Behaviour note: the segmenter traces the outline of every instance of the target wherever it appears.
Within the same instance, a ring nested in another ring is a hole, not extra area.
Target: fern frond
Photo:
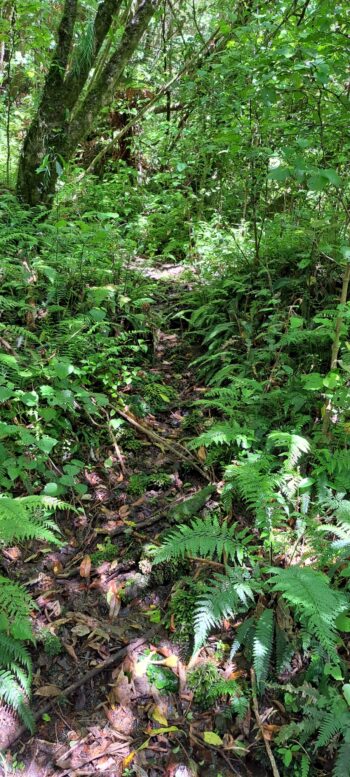
[[[224,553],[229,558],[233,559],[237,558],[241,563],[246,552],[246,546],[252,541],[252,536],[245,529],[237,531],[237,523],[228,526],[227,521],[220,522],[217,516],[213,515],[194,519],[190,525],[182,524],[168,534],[163,543],[157,551],[154,558],[155,565],[172,559],[188,556],[199,556],[203,558],[222,558]]]
[[[336,760],[332,774],[332,777],[348,777],[349,773],[350,755],[350,743],[344,742],[340,744],[337,754]]]
[[[208,585],[205,591],[197,600],[194,617],[194,627],[195,637],[194,652],[197,652],[204,643],[211,629],[216,626],[220,625],[223,619],[227,619],[234,616],[238,609],[244,608],[245,610],[254,599],[254,594],[249,581],[242,580],[241,568],[236,569],[227,569],[226,574],[216,574],[212,583]]]
[[[281,498],[278,492],[278,488],[282,479],[277,475],[272,474],[268,471],[269,467],[269,461],[263,457],[255,461],[249,461],[227,467],[225,473],[225,479],[232,482],[237,489],[241,497],[246,503],[249,508],[256,516],[257,525],[263,529],[271,530],[272,527],[284,520],[285,516],[280,503]]]
[[[319,734],[316,743],[316,747],[325,747],[333,738],[337,734],[343,733],[349,726],[350,720],[350,714],[346,711],[333,710],[325,714],[319,728]]]
[[[24,589],[18,584],[11,581],[7,577],[0,576],[0,611],[1,615],[8,619],[9,624],[16,623],[20,624],[22,619],[25,622],[32,607],[33,607],[33,603],[31,599]]]
[[[58,544],[59,541],[55,533],[59,529],[47,517],[48,513],[52,512],[58,509],[73,509],[68,504],[52,497],[41,495],[33,495],[25,497],[14,497],[0,495],[0,537],[5,543],[9,543],[14,539],[39,539]]]
[[[229,445],[236,441],[241,432],[239,425],[231,421],[231,422],[215,423],[204,432],[198,436],[192,439],[188,446],[191,449],[196,449],[202,446],[207,447],[214,445]]]
[[[346,597],[340,592],[331,588],[329,579],[323,573],[316,571],[309,567],[305,568],[296,566],[285,569],[271,570],[274,575],[272,590],[281,592],[283,597],[291,604],[295,606],[302,617],[306,619],[307,625],[311,633],[315,635],[322,647],[337,661],[337,656],[335,644],[337,638],[335,621],[340,613],[347,609],[348,605]]]
[[[277,432],[271,432],[268,436],[268,444],[270,443],[275,446],[286,448],[284,466],[285,470],[289,471],[294,469],[302,455],[308,453],[310,450],[310,444],[306,439],[298,435],[285,432],[275,431]]]
[[[26,695],[20,684],[15,678],[13,674],[10,670],[0,670],[0,698],[14,710],[20,717],[32,734],[33,734],[35,725],[34,719],[26,700]]]
[[[194,615],[194,653],[198,652],[204,643],[211,629],[221,623],[224,618],[233,617],[237,609],[238,599],[237,595],[233,588],[228,588],[224,591],[220,580],[209,589],[197,602]]]
[[[5,668],[9,668],[15,662],[25,668],[29,679],[31,678],[32,664],[30,656],[27,650],[20,641],[0,632],[0,656],[1,663]]]
[[[256,677],[257,687],[261,690],[268,673],[272,651],[274,634],[274,615],[273,610],[265,609],[257,621],[256,626],[253,643],[253,664]]]

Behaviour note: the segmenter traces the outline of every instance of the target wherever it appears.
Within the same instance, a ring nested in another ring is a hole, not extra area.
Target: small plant
[[[58,636],[54,634],[48,629],[43,629],[40,635],[41,641],[42,639],[45,654],[51,657],[53,657],[61,654],[63,649],[62,643]]]
[[[0,698],[17,712],[27,727],[33,732],[34,722],[28,705],[32,673],[31,659],[25,646],[27,642],[34,641],[29,615],[34,604],[23,587],[5,577],[0,577]],[[4,545],[15,539],[23,540],[30,538],[58,543],[57,535],[58,529],[49,516],[55,509],[71,507],[51,497],[37,496],[18,498],[4,495],[0,497],[0,539]]]
[[[194,693],[194,702],[204,709],[208,709],[220,700],[224,701],[229,699],[229,707],[226,712],[237,715],[239,718],[243,718],[249,707],[249,699],[243,695],[242,690],[234,680],[228,680],[223,678],[216,666],[209,661],[200,665],[188,674],[188,684]]]
[[[97,550],[91,554],[91,560],[93,565],[97,566],[105,562],[112,561],[116,559],[118,555],[118,549],[116,545],[112,543],[110,538],[108,536],[104,543],[97,544]]]

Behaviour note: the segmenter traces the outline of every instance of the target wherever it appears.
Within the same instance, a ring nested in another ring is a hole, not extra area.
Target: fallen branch
[[[258,727],[260,731],[271,766],[273,777],[280,777],[277,765],[271,748],[270,743],[266,735],[262,721],[260,716],[257,697],[257,693],[256,678],[254,669],[251,669],[251,680],[252,694],[253,708],[256,721]]]
[[[115,408],[115,411],[125,420],[141,433],[149,437],[156,445],[162,449],[167,449],[175,458],[179,458],[189,464],[201,474],[201,476],[209,482],[211,482],[211,478],[198,464],[196,460],[184,446],[174,440],[169,440],[160,436],[149,427],[139,422],[135,418],[119,408]]]
[[[62,697],[68,698],[79,688],[94,677],[102,672],[110,669],[121,662],[126,656],[130,650],[136,649],[152,638],[150,632],[143,637],[130,644],[121,649],[79,678],[69,686],[62,690]],[[49,701],[35,712],[33,716],[36,722],[55,705],[60,697],[56,696]],[[27,727],[23,725],[17,731],[15,735],[9,743],[7,747],[12,747],[15,743],[23,734],[28,733]]]

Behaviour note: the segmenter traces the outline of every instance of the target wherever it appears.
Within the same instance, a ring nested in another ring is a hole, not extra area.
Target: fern
[[[222,559],[224,552],[228,558],[237,559],[241,562],[247,552],[246,547],[251,541],[252,537],[246,529],[237,531],[237,522],[229,526],[225,520],[221,523],[216,515],[193,519],[190,525],[182,524],[169,534],[155,554],[154,563],[158,564],[168,560],[188,556],[199,556],[203,558],[215,558]]]
[[[332,775],[334,777],[348,777],[349,773],[350,755],[350,743],[346,742],[342,742],[340,746],[337,753],[336,760]]]
[[[310,444],[306,439],[298,435],[285,432],[276,431],[269,434],[268,437],[268,443],[272,444],[279,447],[286,447],[287,449],[285,456],[284,467],[285,471],[290,471],[294,469],[298,463],[301,455],[310,452]]]
[[[267,676],[272,652],[274,632],[274,615],[273,611],[269,609],[265,609],[257,621],[255,631],[253,643],[253,664],[255,672],[257,684],[260,691],[263,688],[264,682]]]
[[[301,617],[306,623],[308,631],[316,637],[320,644],[331,657],[336,661],[338,660],[335,643],[337,638],[335,622],[339,614],[348,608],[346,596],[330,587],[329,579],[323,573],[316,571],[309,567],[305,568],[296,566],[286,569],[272,569],[274,576],[272,590],[281,592],[283,597],[291,604],[295,606]]]
[[[319,726],[319,734],[316,743],[316,747],[323,747],[329,744],[329,743],[336,735],[344,733],[348,729],[350,721],[350,715],[344,704],[344,705],[336,707],[334,706],[330,712],[325,713],[322,721]]]
[[[215,423],[200,435],[191,440],[188,447],[192,449],[196,449],[202,446],[207,447],[214,445],[229,445],[237,441],[237,439],[241,434],[241,430],[238,424],[231,421],[226,423]]]
[[[204,594],[200,596],[196,604],[194,616],[194,630],[195,634],[194,649],[195,654],[204,643],[211,629],[221,623],[223,619],[233,617],[240,606],[246,609],[250,600],[254,601],[254,595],[252,587],[248,583],[241,580],[239,574],[240,570],[227,569],[227,575],[215,575],[213,583],[209,584]]]
[[[246,503],[249,508],[256,516],[257,525],[261,528],[269,531],[282,520],[284,520],[285,516],[280,504],[278,490],[281,480],[280,476],[271,474],[269,470],[270,461],[265,457],[261,457],[255,461],[249,460],[238,465],[231,465],[226,468],[225,475],[226,479],[233,482],[233,487],[236,487],[241,497]]]
[[[47,518],[47,514],[58,509],[74,509],[68,504],[52,497],[33,495],[25,497],[14,498],[9,496],[0,495],[0,538],[3,542],[8,543],[15,539],[19,540],[24,539],[39,539],[58,544],[59,541],[55,533],[58,531],[57,527],[52,521]]]
[[[30,611],[35,605],[22,586],[0,575],[0,698],[15,710],[29,729],[33,731],[34,723],[28,704],[30,693],[31,671],[31,660],[23,643],[34,639],[29,618]],[[56,509],[70,506],[51,497],[37,495],[20,498],[2,495],[0,499],[0,542],[7,543],[15,539],[37,538],[57,543],[57,526],[46,516]]]
[[[0,661],[1,665],[0,674],[0,697],[4,702],[12,707],[20,716],[27,727],[32,731],[34,727],[34,721],[27,703],[30,696],[30,688],[32,673],[31,659],[27,651],[20,641],[0,632]]]

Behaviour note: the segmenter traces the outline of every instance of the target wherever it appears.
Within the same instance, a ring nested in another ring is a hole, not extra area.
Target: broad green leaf
[[[349,706],[350,706],[350,684],[344,684],[342,688],[343,694],[346,701]]]
[[[305,388],[307,390],[317,391],[322,389],[324,385],[323,378],[320,374],[315,372],[316,373],[311,373],[307,375],[302,376],[302,380]]]
[[[203,736],[204,741],[208,744],[216,746],[220,746],[223,745],[223,741],[220,736],[216,733],[211,731],[204,731]]]
[[[341,631],[348,633],[350,632],[350,618],[344,614],[342,612],[337,618],[335,622],[336,627]]]

